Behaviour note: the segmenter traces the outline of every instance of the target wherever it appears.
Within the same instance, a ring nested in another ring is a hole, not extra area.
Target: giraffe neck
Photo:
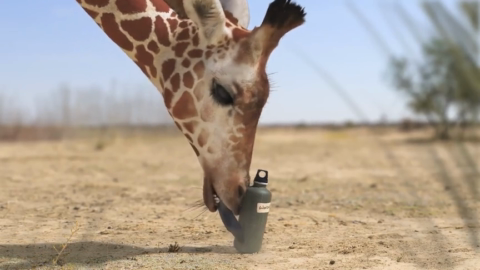
[[[82,7],[115,44],[123,50],[137,65],[168,101],[169,93],[165,93],[166,82],[170,81],[169,90],[178,89],[182,78],[183,83],[192,84],[194,79],[188,75],[181,78],[179,74],[173,72],[181,66],[186,69],[203,57],[203,50],[199,49],[200,41],[197,27],[188,19],[182,19],[162,0],[76,0]]]

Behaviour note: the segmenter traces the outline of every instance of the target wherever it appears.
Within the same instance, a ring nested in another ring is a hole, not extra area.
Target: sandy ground
[[[375,135],[363,130],[335,131],[309,130],[260,130],[257,138],[251,172],[253,176],[258,168],[269,170],[273,199],[262,250],[259,254],[237,255],[232,245],[233,238],[224,228],[217,213],[204,212],[203,208],[188,209],[201,199],[201,169],[191,148],[179,133],[129,138],[86,139],[55,142],[0,143],[0,269],[293,269],[480,269],[479,234],[480,224],[475,218],[480,212],[480,203],[474,199],[474,184],[468,184],[466,179],[475,180],[475,175],[461,155],[461,148],[453,144],[445,145],[419,142],[393,131]],[[480,145],[468,144],[467,149],[477,166],[480,162]],[[177,252],[168,252],[169,246],[177,243],[180,248]],[[62,244],[67,242],[67,246],[58,257]],[[466,219],[459,218],[462,208]],[[452,199],[459,196],[459,203]],[[52,265],[57,257],[57,266]]]

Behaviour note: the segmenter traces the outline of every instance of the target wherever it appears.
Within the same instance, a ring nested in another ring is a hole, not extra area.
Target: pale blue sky
[[[353,120],[359,119],[339,96],[304,62],[294,52],[298,50],[320,65],[336,78],[371,120],[377,120],[384,111],[390,120],[407,115],[403,102],[385,80],[386,58],[363,27],[342,0],[297,0],[307,11],[306,23],[286,36],[271,57],[267,69],[272,75],[275,86],[261,119],[261,123],[284,122],[317,122]],[[156,91],[135,64],[118,48],[106,36],[74,0],[38,0],[10,1],[4,0],[0,9],[0,75],[0,91],[28,104],[34,95],[47,94],[58,87],[60,83],[67,83],[73,88],[96,86],[107,88],[113,78],[121,85],[137,86],[135,91]],[[355,0],[355,4],[381,34],[395,53],[406,53],[385,19],[390,18],[411,47],[418,51],[418,46],[409,33],[393,13],[380,7],[395,0]],[[250,29],[261,23],[270,0],[250,0],[251,18]],[[430,27],[416,0],[401,0],[402,4],[414,17],[422,30]],[[454,0],[442,1],[456,11]]]

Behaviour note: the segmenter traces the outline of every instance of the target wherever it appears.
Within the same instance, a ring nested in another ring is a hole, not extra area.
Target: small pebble
[[[332,265],[336,264],[335,263],[335,261],[334,260],[330,260],[329,264]]]

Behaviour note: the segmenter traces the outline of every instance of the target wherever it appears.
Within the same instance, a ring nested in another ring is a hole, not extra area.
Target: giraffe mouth
[[[240,224],[235,215],[220,199],[215,190],[208,179],[204,179],[204,202],[206,206],[211,212],[216,212],[217,208],[221,219],[225,227],[238,241],[243,242],[243,232]]]
[[[213,187],[213,186],[208,178],[205,178],[204,180],[203,195],[204,203],[206,207],[207,207],[209,211],[213,212],[217,211],[220,201],[219,197]]]

